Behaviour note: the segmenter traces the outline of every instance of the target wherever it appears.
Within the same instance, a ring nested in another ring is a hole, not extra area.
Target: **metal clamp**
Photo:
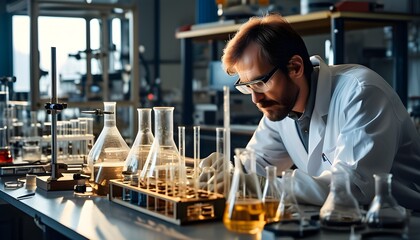
[[[50,114],[51,114],[53,110],[54,111],[59,112],[67,108],[67,104],[65,103],[49,103],[49,102],[44,104],[46,110],[47,108],[47,113]]]
[[[101,109],[94,109],[96,110],[82,111],[81,112],[81,113],[88,114],[92,114],[98,116],[103,116],[105,114],[114,114],[114,112],[108,111],[104,111]]]

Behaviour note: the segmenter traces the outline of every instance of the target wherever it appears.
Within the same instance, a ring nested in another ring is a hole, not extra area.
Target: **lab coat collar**
[[[309,136],[308,151],[309,159],[307,169],[308,173],[313,174],[318,173],[319,169],[319,163],[321,160],[321,156],[325,131],[327,117],[331,95],[331,84],[332,86],[331,72],[329,68],[325,62],[320,58],[322,57],[316,55],[311,57],[310,59],[313,65],[319,65],[320,68],[318,78],[315,103],[311,119]]]

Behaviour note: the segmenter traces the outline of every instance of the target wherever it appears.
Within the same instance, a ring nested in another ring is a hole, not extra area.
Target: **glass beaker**
[[[264,208],[260,186],[255,171],[255,157],[252,151],[244,149],[236,149],[236,155],[234,156],[235,166],[234,172],[223,218],[224,225],[228,230],[240,233],[256,234],[261,232],[265,224],[264,215]],[[244,160],[249,159],[251,167],[249,172],[245,173],[243,170],[243,166],[240,159]]]
[[[375,182],[375,196],[371,204],[366,216],[366,222],[370,228],[395,229],[404,229],[408,223],[408,219],[406,209],[398,204],[396,200],[393,196],[391,192],[392,174],[388,173],[381,173],[379,174],[374,174]]]
[[[341,170],[335,169],[332,173],[329,195],[320,210],[320,218],[321,226],[327,229],[340,230],[351,230],[352,227],[358,228],[362,227],[362,215],[357,201],[351,192],[350,187],[349,177],[347,173]]]
[[[104,114],[104,126],[100,134],[89,153],[88,158],[88,167],[85,171],[91,174],[91,181],[94,181],[99,185],[97,186],[98,194],[103,195],[99,192],[108,193],[108,180],[113,179],[121,178],[122,171],[124,163],[130,149],[122,137],[116,125],[116,102],[104,102],[104,112],[111,112],[114,114]],[[102,192],[100,188],[102,188]]]
[[[140,172],[143,168],[152,145],[154,139],[153,135],[151,131],[151,108],[137,108],[138,116],[138,131],[134,142],[129,152],[124,164],[123,174],[126,181],[129,181],[131,186],[138,186],[139,184],[138,180]],[[131,201],[134,202],[138,200],[138,195],[133,191],[129,191]]]
[[[13,163],[13,159],[8,142],[6,137],[7,135],[7,128],[3,127],[0,127],[0,164],[9,164]]]
[[[176,145],[173,139],[173,113],[174,107],[153,107],[155,119],[154,120],[155,129],[154,133],[155,137],[143,168],[140,175],[140,181],[147,181],[147,186],[148,190],[151,185],[156,186],[167,187],[169,177],[173,179],[175,183],[179,183],[179,176],[185,176],[185,166],[180,166],[181,159]],[[169,176],[166,174],[168,169],[175,171],[174,176]],[[184,174],[180,172],[184,170]],[[177,169],[173,170],[174,166]]]
[[[293,189],[294,189],[293,184],[293,170],[289,169],[288,169],[282,172],[282,190],[281,197],[279,205],[278,212],[280,220],[285,220],[296,219],[300,220],[303,216],[297,201],[295,197]]]
[[[263,200],[265,211],[265,219],[267,223],[278,221],[280,220],[279,212],[277,210],[279,206],[280,202],[281,195],[281,191],[277,183],[276,177],[277,167],[275,166],[266,166],[266,179],[264,187],[262,200]]]

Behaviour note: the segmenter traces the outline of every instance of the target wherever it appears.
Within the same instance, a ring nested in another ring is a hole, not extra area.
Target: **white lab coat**
[[[344,166],[350,177],[351,188],[354,196],[363,204],[369,204],[374,197],[375,189],[373,174],[383,172],[389,172],[393,173],[392,184],[392,193],[400,204],[411,209],[420,209],[420,138],[406,109],[393,89],[378,74],[363,66],[352,64],[329,66],[318,56],[312,56],[311,60],[313,64],[320,66],[315,103],[310,123],[308,153],[306,152],[297,132],[294,120],[287,117],[281,121],[274,122],[263,117],[247,147],[255,150],[257,158],[257,174],[265,175],[264,167],[271,164],[278,167],[278,176],[285,169],[295,164],[298,168],[294,173],[294,188],[297,199],[302,202],[319,205],[323,204],[329,192],[329,185],[332,168],[330,163],[322,160],[321,154],[325,153],[334,166],[338,164]]]

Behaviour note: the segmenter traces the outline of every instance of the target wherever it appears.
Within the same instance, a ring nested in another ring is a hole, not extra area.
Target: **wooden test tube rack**
[[[195,190],[187,187],[186,191],[188,194],[184,198],[178,197],[170,196],[162,191],[151,190],[146,188],[129,185],[131,183],[125,183],[121,180],[110,180],[109,200],[116,203],[130,208],[135,210],[158,218],[178,225],[183,225],[198,222],[220,220],[223,216],[226,200],[222,194],[214,193],[213,192],[209,193],[204,190]],[[138,200],[123,198],[123,193],[137,194],[137,199]]]

